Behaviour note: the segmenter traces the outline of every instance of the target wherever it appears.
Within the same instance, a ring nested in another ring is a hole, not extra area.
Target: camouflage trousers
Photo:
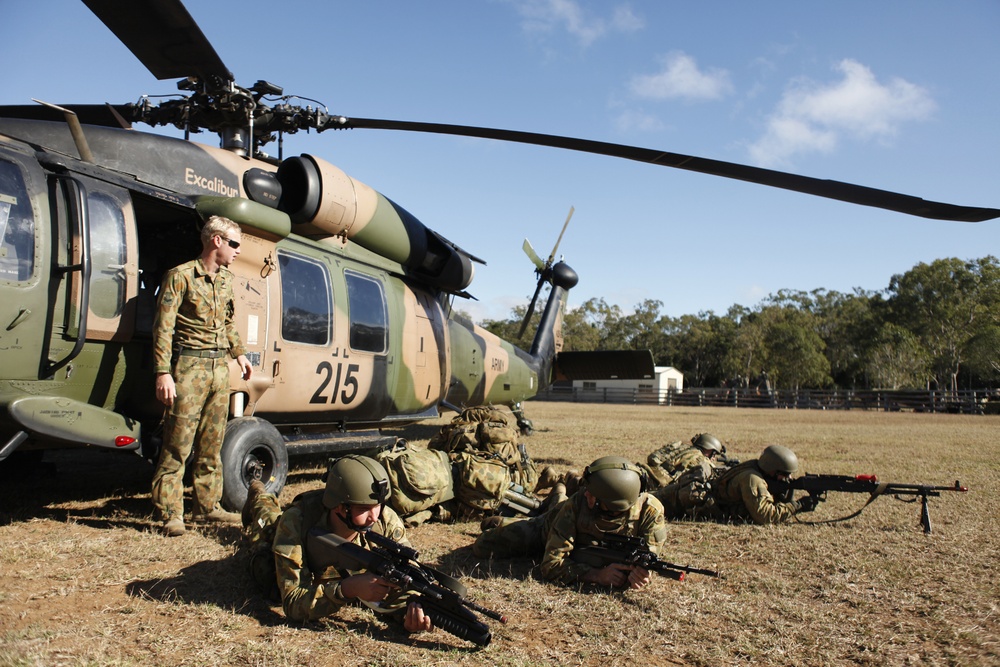
[[[254,499],[249,516],[250,522],[245,531],[246,538],[249,543],[247,564],[250,576],[270,601],[280,604],[281,598],[277,583],[276,567],[273,551],[273,544],[276,532],[277,523],[281,516],[282,511],[274,494],[262,493]]]
[[[183,516],[183,481],[186,462],[190,455],[193,489],[193,501],[192,512],[196,515],[210,513],[218,504],[222,495],[222,475],[221,450],[228,414],[229,392],[229,369],[227,357],[212,359],[180,355],[174,365],[173,376],[177,394],[164,424],[164,439],[152,484],[152,502],[163,520],[176,516]]]
[[[473,554],[482,558],[532,557],[540,554],[544,551],[548,529],[546,515],[529,518],[504,518],[498,527],[487,529],[478,537],[473,546]]]

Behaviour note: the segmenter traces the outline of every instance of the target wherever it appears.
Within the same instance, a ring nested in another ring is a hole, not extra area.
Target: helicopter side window
[[[121,203],[107,193],[97,191],[88,193],[88,205],[91,229],[91,251],[93,262],[93,271],[90,282],[91,286],[90,309],[98,317],[111,319],[119,316],[125,303],[126,287],[126,276],[125,272],[126,256],[125,219]]]
[[[16,281],[26,281],[33,274],[35,249],[34,218],[21,172],[16,164],[0,159],[0,279]]]
[[[382,284],[373,278],[345,270],[345,275],[349,301],[350,331],[350,347],[355,350],[377,353],[385,353],[387,346],[387,333],[388,335],[386,300]]]
[[[282,304],[281,337],[287,341],[315,345],[327,345],[331,339],[331,290],[327,272],[323,265],[310,259],[278,251],[281,283]]]

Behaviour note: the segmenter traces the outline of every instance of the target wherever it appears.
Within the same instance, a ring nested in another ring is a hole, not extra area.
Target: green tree
[[[994,386],[1000,379],[1000,326],[989,324],[981,328],[975,336],[971,339],[966,347],[965,373],[967,377],[968,386],[973,387]]]
[[[779,295],[755,311],[741,314],[734,342],[727,356],[727,369],[746,384],[765,373],[774,388],[798,389],[804,387],[822,387],[831,384],[829,360],[824,356],[825,344],[817,331],[815,314]],[[773,305],[774,301],[782,305]]]
[[[831,384],[829,361],[824,354],[825,344],[816,329],[816,317],[807,310],[786,307],[766,307],[763,312],[766,324],[764,338],[766,370],[775,388],[785,388],[797,390],[803,387],[822,387]]]
[[[731,376],[727,372],[725,361],[728,351],[733,344],[737,333],[737,323],[727,316],[718,316],[711,311],[692,315],[684,315],[678,318],[667,318],[664,322],[664,364],[673,366],[685,373],[685,384],[693,387],[720,386]]]
[[[884,301],[879,293],[856,288],[853,293],[847,294],[834,291],[829,292],[820,290],[814,292],[815,301],[812,309],[817,317],[818,332],[826,344],[826,356],[830,363],[830,373],[835,384],[841,387],[870,387],[870,380],[867,370],[867,362],[871,346],[884,321]]]
[[[981,259],[968,261],[952,258],[935,260],[929,264],[920,263],[904,274],[892,276],[888,290],[892,321],[914,333],[930,355],[933,372],[939,385],[954,391],[958,389],[958,377],[968,346],[986,327],[997,324],[997,307],[1000,302],[1000,266],[994,257],[988,256]]]
[[[650,350],[657,364],[665,364],[665,329],[666,319],[660,315],[661,301],[648,299],[635,306],[632,313],[621,318],[620,323],[624,349],[635,350]]]
[[[917,336],[908,330],[892,323],[885,323],[877,333],[867,351],[864,365],[876,387],[886,389],[919,388],[924,387],[930,377],[930,358]]]

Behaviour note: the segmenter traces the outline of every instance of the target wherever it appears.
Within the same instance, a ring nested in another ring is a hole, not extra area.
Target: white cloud
[[[934,112],[936,104],[926,89],[896,77],[884,85],[878,82],[869,68],[853,60],[845,59],[835,67],[842,75],[841,80],[823,85],[809,80],[798,80],[786,91],[776,110],[769,118],[767,132],[749,148],[754,163],[764,166],[785,166],[795,155],[810,152],[832,152],[843,138],[888,142],[896,135],[902,122],[924,120]]]
[[[630,83],[630,91],[639,98],[658,100],[671,99],[702,100],[719,99],[732,92],[733,88],[727,71],[719,69],[700,70],[694,58],[682,52],[673,52],[662,58],[662,69],[655,74],[634,76]]]
[[[613,29],[618,32],[626,33],[637,32],[641,30],[645,27],[644,21],[639,17],[635,15],[630,6],[626,5],[620,5],[615,8],[611,24]]]
[[[526,30],[534,32],[551,32],[558,29],[564,30],[579,40],[583,46],[588,46],[609,33],[629,33],[641,30],[644,26],[642,19],[635,14],[627,4],[614,7],[610,18],[591,16],[577,0],[515,0],[515,5],[523,20],[523,25]]]
[[[625,133],[629,133],[634,131],[647,132],[654,132],[664,130],[664,124],[658,117],[638,111],[628,110],[619,114],[615,121],[618,130]]]

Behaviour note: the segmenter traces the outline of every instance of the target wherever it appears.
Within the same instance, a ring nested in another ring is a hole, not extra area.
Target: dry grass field
[[[148,489],[152,466],[131,456],[93,451],[58,454],[53,465],[29,471],[0,470],[0,665],[593,665],[1000,665],[1000,543],[997,494],[1000,489],[1000,417],[887,413],[668,408],[530,402],[526,408],[538,431],[525,441],[533,458],[561,469],[579,468],[603,454],[620,454],[639,461],[659,445],[706,430],[718,435],[739,458],[754,458],[768,442],[789,445],[799,454],[803,471],[846,474],[877,473],[883,481],[947,485],[959,478],[971,492],[931,498],[932,535],[923,534],[918,524],[919,506],[881,497],[851,521],[821,525],[741,526],[685,522],[671,524],[665,559],[721,570],[721,580],[691,575],[684,583],[658,577],[640,592],[577,591],[540,582],[527,559],[479,562],[468,549],[478,532],[477,523],[423,525],[410,533],[424,560],[463,578],[473,599],[510,616],[507,626],[490,621],[495,639],[483,650],[439,630],[411,637],[358,608],[321,624],[291,625],[250,586],[237,528],[200,528],[174,540],[160,537],[152,520]],[[297,460],[280,501],[319,485],[322,460]],[[809,518],[828,519],[847,515],[865,503],[864,495],[838,494]],[[447,418],[400,431],[413,442],[424,443]]]

